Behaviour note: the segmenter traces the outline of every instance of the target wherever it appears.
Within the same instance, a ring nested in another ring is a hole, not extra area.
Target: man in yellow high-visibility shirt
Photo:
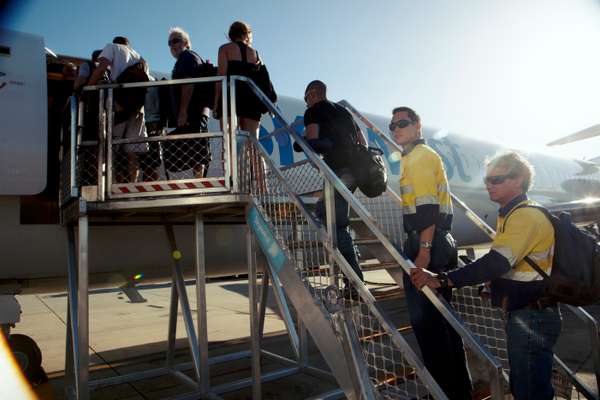
[[[511,152],[495,157],[487,163],[487,173],[484,181],[491,200],[500,205],[496,234],[489,253],[460,269],[446,273],[435,273],[419,268],[412,269],[411,274],[414,285],[420,288],[424,285],[434,288],[460,287],[490,281],[492,305],[503,308],[507,313],[506,333],[508,358],[510,366],[510,387],[516,400],[551,399],[555,396],[551,381],[553,360],[553,347],[557,340],[561,329],[561,318],[556,302],[543,297],[544,283],[540,274],[525,260],[526,255],[549,275],[551,271],[555,244],[553,225],[541,210],[526,206],[533,204],[526,195],[532,184],[534,172],[532,166],[517,153]]]
[[[393,116],[389,128],[396,142],[403,148],[401,166],[400,188],[403,205],[404,228],[408,237],[403,250],[405,254],[417,267],[430,269],[436,272],[445,272],[457,265],[455,242],[450,234],[452,219],[452,207],[447,178],[441,158],[433,149],[426,145],[421,133],[421,119],[415,111],[407,107],[399,107],[393,110]],[[404,286],[411,323],[417,339],[425,365],[442,389],[450,399],[471,399],[471,380],[466,366],[464,348],[460,337],[426,297],[412,284],[408,276],[404,274]],[[446,288],[438,291],[450,302],[451,290]]]

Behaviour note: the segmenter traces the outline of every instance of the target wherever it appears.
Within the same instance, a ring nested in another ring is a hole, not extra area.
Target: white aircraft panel
[[[21,195],[36,194],[44,190],[46,183],[47,149],[47,98],[46,65],[43,39],[37,36],[0,29],[0,195]]]

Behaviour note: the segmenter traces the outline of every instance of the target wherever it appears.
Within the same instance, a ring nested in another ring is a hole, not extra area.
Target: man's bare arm
[[[189,104],[191,100],[194,89],[192,83],[187,85],[182,85],[181,90],[181,100],[178,115],[178,127],[186,126],[188,117],[187,112]]]
[[[308,142],[308,140],[317,139],[319,138],[319,125],[315,123],[312,123],[305,127],[305,138]]]
[[[88,80],[88,85],[95,85],[101,78],[108,68],[111,62],[107,59],[102,57],[98,59],[99,63],[99,65],[94,71],[90,77],[89,82]]]

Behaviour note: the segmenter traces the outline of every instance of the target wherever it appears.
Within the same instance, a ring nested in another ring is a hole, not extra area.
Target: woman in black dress
[[[248,77],[252,75],[252,71],[256,70],[262,62],[257,51],[251,47],[252,39],[252,32],[250,27],[246,22],[236,21],[230,27],[228,34],[230,41],[219,48],[218,55],[218,76],[225,76],[239,75]],[[261,114],[262,103],[246,83],[238,81],[236,85],[236,112],[240,129],[245,130],[258,139]],[[261,162],[255,160],[252,164],[252,168],[255,172],[260,191],[266,191],[264,167]],[[216,86],[215,102],[213,110],[217,110],[217,115],[221,114],[221,85],[219,81]]]
[[[230,42],[223,45],[219,48],[218,55],[218,75],[222,76],[225,75],[229,76],[234,75],[249,76],[253,70],[257,69],[261,62],[258,52],[251,46],[252,40],[252,32],[250,26],[244,22],[236,21],[231,26],[228,34]],[[237,82],[236,87],[236,113],[238,117],[238,123],[241,129],[253,134],[258,138],[259,127],[261,115],[261,102],[254,94],[245,82]],[[218,82],[216,89],[215,104],[213,110],[220,110],[220,102],[221,86]]]

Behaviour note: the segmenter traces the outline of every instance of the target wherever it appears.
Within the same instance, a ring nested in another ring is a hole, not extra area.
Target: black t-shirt
[[[351,115],[344,107],[329,101],[325,100],[317,103],[307,109],[304,115],[304,126],[314,123],[319,126],[319,138],[325,138],[331,140],[333,144],[333,148],[330,152],[323,154],[324,161],[333,169],[350,167],[352,162],[352,156],[358,140],[358,127]]]
[[[198,54],[191,50],[184,50],[180,55],[175,64],[172,73],[172,79],[182,79],[200,77],[199,72],[202,61]],[[195,84],[193,93],[188,108],[188,123],[191,125],[198,124],[201,119],[202,115],[208,116],[208,108],[201,106],[202,102],[201,92],[204,85]],[[170,119],[170,125],[176,125],[177,118],[181,96],[181,85],[172,86],[171,96],[172,100],[172,115]]]

